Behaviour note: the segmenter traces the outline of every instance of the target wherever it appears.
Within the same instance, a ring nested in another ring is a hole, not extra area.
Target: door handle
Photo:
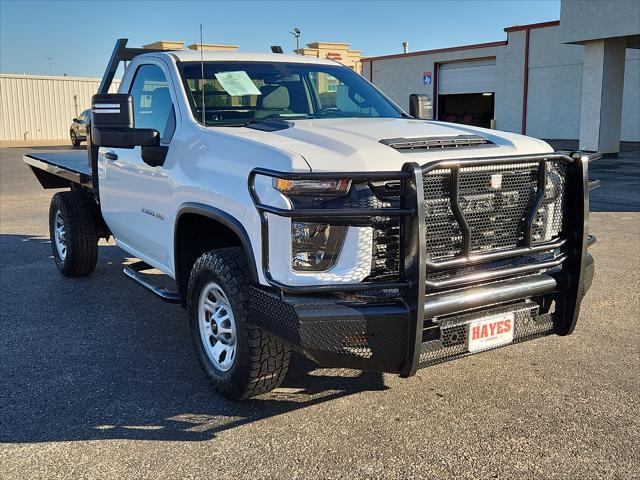
[[[112,152],[106,152],[104,155],[105,158],[109,160],[117,160],[118,158],[117,154],[116,154]]]

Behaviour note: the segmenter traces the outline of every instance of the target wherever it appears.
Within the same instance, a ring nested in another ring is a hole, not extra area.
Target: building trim
[[[524,62],[523,85],[522,115],[521,124],[521,134],[526,135],[527,119],[528,90],[529,66],[529,55],[530,47],[529,49],[530,37],[530,29],[525,29],[524,56]]]
[[[518,25],[504,28],[504,31],[508,33],[518,31],[535,29],[552,27],[560,25],[560,20],[551,21],[535,23],[522,25]]]
[[[484,43],[458,46],[436,49],[419,51],[406,53],[394,54],[370,57],[362,58],[361,61],[366,62],[371,62],[375,60],[399,58],[424,55],[437,54],[463,50],[497,47],[508,45],[508,40]],[[508,33],[518,31],[527,31],[533,29],[553,27],[561,25],[559,20],[551,21],[506,27],[503,30]]]
[[[433,76],[433,93],[432,116],[435,120],[439,120],[439,95],[438,91],[439,85],[439,69],[442,62],[434,62],[434,69],[432,74]]]
[[[503,46],[507,45],[507,41],[497,41],[486,43],[460,46],[429,50],[419,51],[414,52],[388,55],[372,57],[369,57],[361,59],[362,62],[370,62],[377,60],[409,57],[443,53],[465,50],[487,48]]]
[[[471,62],[476,61],[486,60],[497,59],[496,55],[486,55],[488,56],[473,57],[460,59],[448,60],[443,61],[439,62],[440,65],[444,64],[459,63]]]
[[[96,82],[100,82],[101,78],[83,77],[64,76],[50,75],[39,75],[25,74],[1,73],[0,78],[32,79],[56,80],[65,81],[77,81]]]

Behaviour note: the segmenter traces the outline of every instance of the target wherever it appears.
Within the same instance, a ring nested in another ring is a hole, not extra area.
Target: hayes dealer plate
[[[493,348],[513,342],[514,332],[514,313],[510,312],[493,315],[478,319],[469,324],[468,337],[468,352],[476,352]]]

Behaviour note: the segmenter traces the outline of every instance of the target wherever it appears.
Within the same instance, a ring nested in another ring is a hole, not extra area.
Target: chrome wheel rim
[[[57,253],[60,260],[64,261],[66,257],[67,250],[66,239],[66,232],[63,218],[60,211],[58,210],[55,217],[54,222],[54,241]]]
[[[228,299],[221,287],[216,282],[209,282],[203,288],[199,297],[198,316],[199,331],[202,344],[208,358],[216,369],[224,372],[229,370],[234,363],[236,351],[236,330],[233,312]]]

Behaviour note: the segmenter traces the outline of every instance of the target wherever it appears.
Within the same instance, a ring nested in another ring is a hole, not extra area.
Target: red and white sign
[[[513,342],[514,330],[514,315],[511,311],[510,313],[503,313],[479,319],[474,321],[469,324],[468,342],[468,348],[469,352],[476,352],[493,348]]]
[[[326,54],[326,58],[335,61],[342,60],[342,57],[340,53],[336,52],[327,52]]]

